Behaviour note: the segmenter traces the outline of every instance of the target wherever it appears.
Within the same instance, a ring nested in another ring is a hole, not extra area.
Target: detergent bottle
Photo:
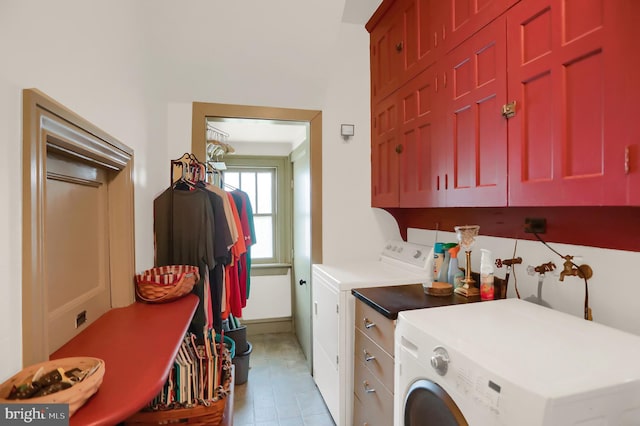
[[[449,248],[450,257],[448,270],[447,281],[452,284],[454,289],[462,286],[462,280],[464,277],[464,271],[460,270],[457,256],[460,249],[459,244]]]
[[[480,279],[480,292],[481,300],[494,300],[494,275],[492,257],[491,251],[485,249],[481,249]]]

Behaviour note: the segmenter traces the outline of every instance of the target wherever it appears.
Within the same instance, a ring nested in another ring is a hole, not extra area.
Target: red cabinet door
[[[399,130],[398,125],[398,108],[396,96],[390,96],[375,106],[373,110],[371,148],[371,167],[372,201],[372,207],[397,207],[399,203],[398,189],[399,173],[399,154],[402,150],[398,137]]]
[[[402,55],[405,48],[403,43],[404,33],[404,22],[400,1],[392,6],[371,33],[370,38],[371,93],[372,106],[399,87],[401,79],[401,74],[404,67]]]
[[[391,5],[371,33],[370,41],[371,61],[372,105],[390,94],[424,70],[435,61],[435,43],[432,25],[434,10],[437,0],[398,0]]]
[[[506,47],[506,18],[501,16],[450,53],[445,57],[445,86],[443,91],[445,115],[442,144],[447,149],[446,160],[447,168],[439,180],[444,181],[446,193],[446,205],[451,206],[505,206],[507,202],[507,122],[501,114],[501,109],[507,98]]]
[[[444,37],[444,41],[446,52],[455,48],[496,18],[501,15],[520,0],[439,0],[442,5],[440,12],[440,19],[445,27],[440,31]]]
[[[626,204],[633,206],[640,206],[640,122],[637,103],[640,98],[640,79],[637,74],[640,69],[640,51],[637,44],[640,39],[640,26],[637,21],[640,14],[640,3],[636,0],[622,0],[617,3],[614,15],[615,19],[614,27],[617,41],[610,49],[610,53],[620,60],[611,65],[615,68],[615,78],[608,89],[617,97],[618,103],[616,111],[611,113],[608,121],[613,128],[619,130],[619,134],[615,136],[617,141],[623,149],[624,165],[623,169],[626,177]],[[618,164],[613,166],[619,168],[619,157]]]
[[[509,63],[509,97],[516,101],[516,115],[509,120],[509,204],[513,206],[537,206],[620,205],[626,203],[624,165],[624,141],[630,140],[624,129],[630,124],[621,122],[619,107],[627,94],[618,77],[628,72],[616,40],[617,22],[623,17],[619,7],[623,3],[632,4],[629,0],[588,0],[569,2],[558,0],[530,1],[524,0],[508,13]],[[627,56],[637,54],[637,45]],[[640,6],[635,2],[636,18]]]
[[[400,89],[398,98],[400,115],[399,136],[402,152],[399,156],[399,207],[433,207],[438,205],[436,186],[437,166],[436,149],[435,144],[437,140],[435,133],[437,124],[436,91],[436,72],[430,67]]]
[[[407,37],[413,37],[417,42],[416,46],[417,50],[417,71],[421,72],[435,63],[439,56],[443,56],[440,52],[441,42],[440,33],[442,26],[439,11],[441,4],[441,0],[415,0],[417,7],[417,32],[411,32],[407,31]]]

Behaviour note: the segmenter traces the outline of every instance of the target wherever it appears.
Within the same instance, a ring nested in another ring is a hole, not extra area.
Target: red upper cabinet
[[[435,40],[432,21],[434,13],[434,8],[438,0],[397,0],[383,3],[366,26],[370,33],[371,96],[373,105],[383,99],[426,68],[435,61],[435,49],[437,41]]]
[[[372,104],[384,98],[397,88],[400,84],[401,65],[404,46],[403,37],[404,39],[403,17],[399,10],[400,2],[397,2],[387,9],[384,15],[372,30],[370,36],[370,57],[371,79],[371,92]]]
[[[378,103],[374,110],[371,151],[372,167],[372,206],[377,207],[426,207],[439,205],[436,183],[437,167],[440,162],[436,134],[439,119],[436,107],[436,74],[433,68],[429,68],[401,88],[397,92]]]
[[[640,91],[640,57],[638,53],[640,0],[385,0],[366,26],[371,31],[372,117],[372,202],[376,207],[503,206],[589,206],[640,205],[640,121],[636,104]]]
[[[438,18],[441,36],[443,39],[445,50],[449,51],[459,45],[496,18],[501,15],[520,0],[437,0],[440,4],[438,11]]]
[[[618,129],[618,144],[623,147],[624,167],[626,182],[626,205],[640,206],[640,122],[637,103],[640,96],[640,79],[637,74],[640,69],[640,54],[638,48],[638,40],[640,40],[640,26],[637,21],[640,14],[640,2],[633,0],[625,0],[620,2],[615,11],[615,25],[617,42],[610,47],[610,54],[616,58],[623,58],[608,66],[614,68],[615,78],[609,84],[609,90],[617,95],[618,103],[615,112],[611,112],[609,119],[610,124]],[[615,166],[619,168],[619,158]]]
[[[507,123],[501,112],[507,98],[506,45],[506,18],[501,16],[451,52],[443,59],[445,64],[443,99],[440,105],[445,111],[440,143],[447,150],[446,161],[447,167],[439,177],[446,189],[446,206],[505,206],[507,202]]]
[[[628,38],[639,40],[629,32],[634,31],[629,16],[640,17],[640,2],[629,0],[588,0],[574,1],[547,0],[543,1],[523,1],[508,13],[509,63],[509,98],[516,101],[516,115],[509,120],[509,206],[546,205],[551,206],[600,205],[622,205],[631,203],[632,194],[627,192],[627,158],[634,154],[634,137],[627,129],[639,120],[628,112],[628,99],[637,99],[637,77],[632,77],[630,69],[638,71],[637,46],[631,47]],[[635,57],[636,68],[630,67],[630,57]],[[626,51],[621,48],[621,43],[631,49]]]
[[[439,205],[441,201],[436,186],[437,173],[440,162],[437,140],[438,113],[436,95],[436,72],[432,66],[400,89],[398,96],[400,116],[399,131],[399,140],[402,151],[399,157],[399,205],[403,207],[430,207]]]
[[[395,96],[391,96],[377,104],[373,111],[372,123],[371,160],[372,202],[372,207],[397,207],[399,203],[398,183],[399,179],[399,156],[403,148],[399,143],[398,116],[398,104]]]

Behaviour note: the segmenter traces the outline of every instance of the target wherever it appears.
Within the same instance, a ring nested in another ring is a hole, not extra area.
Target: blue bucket
[[[228,350],[229,350],[232,360],[235,356],[235,344],[234,340],[229,337],[225,335],[224,338],[224,343]],[[216,343],[220,343],[221,334],[216,334],[215,339]]]

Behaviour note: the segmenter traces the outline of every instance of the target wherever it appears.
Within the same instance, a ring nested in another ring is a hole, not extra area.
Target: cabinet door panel
[[[418,74],[418,65],[420,49],[419,41],[420,39],[419,33],[420,29],[419,24],[419,13],[417,0],[406,0],[401,2],[402,8],[401,10],[404,33],[402,39],[403,46],[402,49],[403,52],[402,57],[403,76],[402,80],[405,81],[412,76]]]
[[[445,40],[444,40],[446,52],[456,47],[506,11],[520,0],[440,0],[446,5],[442,12],[442,18],[445,23]]]
[[[621,0],[617,2],[614,15],[615,41],[609,49],[612,59],[607,65],[608,76],[615,72],[615,79],[611,81],[605,94],[615,96],[617,105],[616,110],[610,116],[608,121],[610,125],[608,131],[612,128],[618,131],[611,139],[617,142],[623,151],[623,169],[626,179],[626,204],[634,206],[640,206],[640,136],[640,123],[637,103],[640,96],[640,79],[637,74],[640,69],[640,54],[638,54],[638,40],[640,40],[640,25],[638,25],[638,16],[640,16],[640,2],[633,0]],[[615,171],[620,169],[620,160],[618,157],[612,166]]]
[[[371,164],[372,194],[372,207],[397,207],[399,202],[398,193],[398,149],[400,151],[398,137],[398,111],[396,97],[392,96],[379,103],[374,109],[374,117],[372,121]]]
[[[438,41],[434,25],[440,19],[435,16],[437,12],[438,0],[398,0],[391,5],[371,33],[370,41],[371,57],[371,79],[372,101],[374,105],[379,101],[392,93],[435,62],[435,51]]]
[[[625,203],[623,164],[624,149],[620,143],[622,123],[616,125],[616,104],[624,95],[620,89],[610,90],[615,87],[617,57],[614,33],[617,1],[602,0],[574,1],[547,0],[543,2],[524,1],[511,10],[508,16],[508,35],[512,49],[509,56],[509,94],[518,104],[517,113],[509,122],[509,204],[515,206],[538,205],[616,205]]]
[[[436,62],[440,46],[442,46],[442,32],[444,28],[444,23],[442,17],[442,9],[441,0],[417,0],[418,8],[418,38],[419,42],[418,51],[419,69],[424,70]]]
[[[399,155],[400,163],[399,167],[400,175],[399,187],[400,207],[428,207],[436,205],[435,192],[436,161],[434,148],[435,138],[434,133],[436,124],[435,119],[435,72],[429,68],[402,88],[399,95],[401,120],[400,127],[400,143],[403,147],[403,152]]]
[[[378,100],[382,99],[391,93],[399,86],[402,69],[401,51],[397,47],[402,43],[403,35],[403,17],[395,4],[387,13],[387,15],[372,32],[370,38],[371,72],[372,82],[371,80],[372,100],[374,103]]]
[[[446,189],[446,202],[448,206],[505,206],[507,199],[507,138],[506,120],[501,116],[501,107],[506,100],[506,21],[502,16],[446,56],[446,86],[444,90],[447,100],[445,104],[446,116],[443,142],[448,148],[448,169],[444,177]]]

